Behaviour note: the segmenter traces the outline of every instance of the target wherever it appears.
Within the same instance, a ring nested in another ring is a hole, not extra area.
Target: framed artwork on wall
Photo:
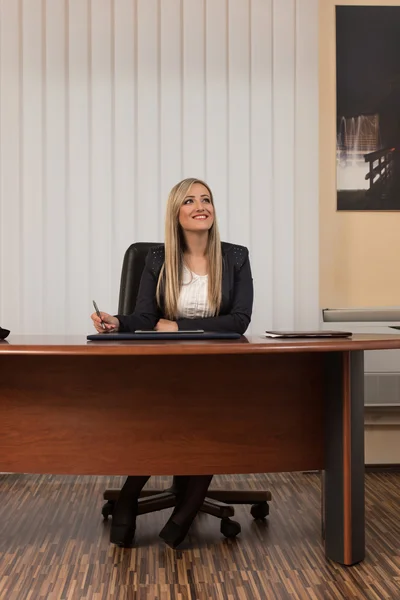
[[[336,165],[337,211],[400,211],[400,6],[342,5],[336,7]]]

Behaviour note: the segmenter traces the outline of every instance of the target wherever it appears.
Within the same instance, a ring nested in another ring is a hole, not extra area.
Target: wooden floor
[[[217,477],[212,486],[252,487],[272,490],[271,514],[267,522],[252,522],[248,508],[237,507],[237,519],[242,523],[242,533],[236,541],[228,541],[219,534],[219,521],[207,515],[198,516],[185,547],[175,552],[165,546],[157,535],[170,511],[139,517],[136,541],[137,547],[131,550],[123,550],[109,544],[109,524],[101,520],[102,493],[105,488],[119,486],[122,478],[0,475],[0,599],[5,600],[193,600],[356,599],[400,599],[400,474],[370,474],[366,476],[367,500],[367,557],[363,564],[347,569],[325,561],[320,536],[320,496],[319,478],[317,474]]]

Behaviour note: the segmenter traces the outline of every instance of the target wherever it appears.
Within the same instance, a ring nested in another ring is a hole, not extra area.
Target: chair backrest
[[[119,298],[118,313],[124,315],[130,314],[134,311],[136,303],[140,282],[145,263],[146,256],[151,248],[158,245],[157,243],[139,242],[131,245],[126,251],[124,257],[121,275]]]

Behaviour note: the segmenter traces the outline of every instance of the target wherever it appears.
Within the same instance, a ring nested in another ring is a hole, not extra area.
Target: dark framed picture
[[[336,6],[337,128],[336,156],[337,172],[337,209],[341,211],[400,211],[400,6],[358,6]]]

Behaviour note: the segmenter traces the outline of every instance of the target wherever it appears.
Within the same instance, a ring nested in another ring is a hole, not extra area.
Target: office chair
[[[215,490],[209,489],[201,511],[221,519],[220,531],[225,537],[232,538],[240,533],[241,527],[239,523],[230,519],[234,516],[233,504],[251,504],[251,514],[254,519],[264,519],[269,513],[268,501],[272,499],[269,491],[257,491],[249,490],[241,491]],[[141,277],[147,255],[150,248],[156,246],[156,243],[134,243],[127,249],[124,258],[121,277],[118,314],[131,314],[134,310]],[[166,490],[147,489],[142,490],[139,500],[139,507],[138,514],[144,514],[170,508],[175,505],[176,493],[175,479],[173,479],[172,486]],[[119,495],[120,490],[108,489],[102,494],[106,502],[102,509],[102,514],[105,520],[112,515],[114,507]]]

